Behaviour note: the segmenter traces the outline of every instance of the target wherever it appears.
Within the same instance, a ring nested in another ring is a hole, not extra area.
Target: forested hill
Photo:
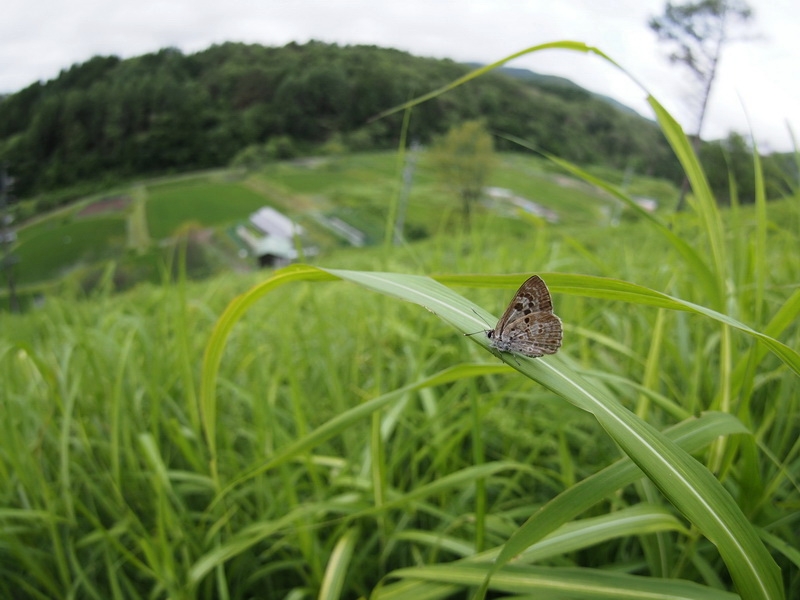
[[[450,61],[416,57],[401,51],[370,46],[341,46],[312,42],[275,48],[228,42],[188,56],[173,48],[130,59],[99,56],[65,70],[54,80],[32,85],[0,100],[0,157],[17,180],[16,194],[24,196],[77,182],[225,165],[241,149],[279,137],[297,153],[314,152],[331,137],[353,150],[395,147],[400,130],[400,115],[369,123],[374,114],[445,84],[468,71],[469,67]],[[576,86],[552,85],[547,80],[514,78],[492,73],[413,109],[409,138],[425,142],[466,118],[484,117],[492,130],[521,137],[552,153],[577,162],[634,168],[640,172],[670,176],[675,173],[675,161],[655,125],[639,116],[613,106]]]

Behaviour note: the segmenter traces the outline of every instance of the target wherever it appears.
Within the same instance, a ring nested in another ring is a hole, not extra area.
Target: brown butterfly
[[[534,275],[523,283],[493,330],[485,330],[486,335],[491,341],[491,346],[502,352],[516,353],[533,358],[556,353],[561,345],[562,339],[562,324],[559,318],[553,313],[552,300],[547,286],[539,276]]]

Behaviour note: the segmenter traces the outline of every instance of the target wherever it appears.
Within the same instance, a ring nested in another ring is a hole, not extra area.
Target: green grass
[[[19,243],[15,251],[20,260],[18,270],[20,283],[28,283],[56,278],[63,275],[65,271],[81,263],[105,259],[117,256],[125,249],[125,219],[117,216],[111,216],[73,220],[69,218],[41,221],[36,226],[20,230]]]
[[[241,184],[202,180],[179,182],[169,185],[161,184],[150,189],[147,204],[147,218],[150,235],[155,239],[161,239],[171,236],[185,222],[195,222],[205,226],[215,226],[246,218],[253,212],[264,206],[269,204],[269,200],[260,194]]]
[[[609,199],[599,196],[595,190],[577,179],[566,177],[562,174],[552,175],[536,170],[536,162],[527,157],[519,156],[505,168],[498,171],[497,176],[493,178],[493,185],[513,190],[516,194],[556,212],[561,220],[570,223],[597,223],[604,219],[603,208],[610,205]]]
[[[269,165],[264,169],[262,175],[272,182],[298,194],[323,194],[345,182],[349,184],[361,184],[371,187],[376,186],[393,185],[396,174],[396,158],[394,153],[379,152],[366,154],[356,154],[313,162],[307,166],[302,163],[288,162]]]
[[[487,558],[544,504],[562,499],[557,518],[548,512],[548,525],[569,519],[542,544],[527,535],[522,561],[496,576],[499,591],[514,571],[536,589],[534,575],[602,588],[619,585],[663,592],[663,584],[648,575],[716,585],[711,573],[728,578],[714,546],[689,531],[651,484],[633,471],[601,471],[621,455],[591,415],[514,372],[426,310],[340,282],[283,285],[249,306],[225,345],[211,342],[222,353],[215,408],[200,403],[199,363],[218,316],[230,300],[264,277],[227,275],[205,283],[139,288],[131,293],[82,301],[50,299],[45,307],[21,316],[1,316],[0,373],[3,383],[3,532],[2,597],[62,597],[66,589],[107,597],[116,589],[163,597],[283,597],[299,589],[323,590],[336,576],[344,580],[343,598],[369,593],[385,577],[382,593],[416,597],[483,580]],[[798,589],[798,572],[778,543],[793,545],[795,489],[786,476],[797,469],[797,423],[798,403],[797,377],[749,336],[733,331],[730,369],[720,362],[719,324],[703,316],[650,307],[621,297],[593,298],[564,286],[556,275],[548,278],[566,331],[561,368],[573,370],[660,429],[714,407],[724,377],[737,390],[732,411],[757,435],[741,435],[742,424],[710,414],[676,438],[706,465],[721,450],[725,485],[775,549],[788,589]],[[529,271],[594,272],[594,264],[564,241],[564,228],[542,227],[533,235],[517,235],[505,219],[491,218],[469,236],[435,238],[388,257],[375,249],[331,257],[340,267],[361,268],[377,262],[390,271],[517,272]],[[681,274],[679,255],[638,223],[586,234],[594,256],[623,278],[696,301],[703,295]],[[771,276],[763,321],[747,321],[760,329],[780,312],[800,271],[792,234],[771,220],[769,256],[783,267]],[[458,286],[458,291],[498,315],[513,290],[513,284],[496,291]],[[739,212],[727,243],[740,248],[757,221],[750,207]],[[798,348],[795,319],[773,327],[772,335]],[[714,451],[713,439],[733,432],[728,447]],[[490,279],[463,279],[472,286],[489,284]],[[777,213],[795,211],[787,202]]]
[[[712,201],[676,125],[661,113],[662,124],[694,181],[693,210],[675,219],[641,214],[621,190],[603,184],[637,219],[617,226],[573,221],[550,225],[482,214],[469,233],[454,228],[412,245],[331,253],[321,268],[297,265],[272,274],[224,275],[207,282],[141,286],[123,295],[99,295],[89,300],[55,297],[24,315],[0,314],[0,549],[0,596],[19,598],[117,597],[188,598],[469,598],[485,584],[496,596],[545,597],[557,586],[565,597],[792,598],[800,594],[800,553],[797,542],[800,458],[800,253],[800,197],[720,211]],[[533,360],[488,354],[484,336],[463,337],[492,323],[529,272],[543,274],[565,327],[563,348],[556,356]]]

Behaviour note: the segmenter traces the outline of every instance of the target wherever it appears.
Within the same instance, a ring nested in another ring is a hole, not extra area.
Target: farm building
[[[296,235],[302,235],[304,232],[303,228],[281,213],[270,207],[263,207],[250,216],[250,222],[267,235],[282,238],[291,239]]]
[[[286,216],[271,207],[263,207],[251,215],[249,220],[253,228],[242,225],[236,228],[236,233],[247,245],[261,267],[277,267],[286,265],[298,258],[295,237],[305,233],[304,228],[298,225]],[[307,255],[312,255],[317,252],[312,248],[303,251]],[[259,236],[254,229],[264,234]]]

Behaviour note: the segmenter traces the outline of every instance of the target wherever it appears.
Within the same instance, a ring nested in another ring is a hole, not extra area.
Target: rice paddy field
[[[450,227],[425,204],[409,201],[409,218],[425,222],[433,234],[419,242],[331,252],[314,265],[294,265],[281,270],[141,285],[123,294],[61,295],[22,315],[0,314],[0,596],[11,598],[326,598],[426,599],[455,597],[776,599],[800,596],[800,353],[800,196],[719,210],[685,139],[663,115],[663,125],[694,185],[688,212],[647,214],[623,190],[563,164],[603,189],[603,205],[624,207],[633,216],[615,224],[580,190],[540,187],[582,207],[578,217],[557,223],[516,218],[483,209],[470,230]],[[565,330],[560,353],[536,359],[491,353],[485,335],[463,336],[492,327],[518,286],[532,272],[546,280]],[[354,191],[342,184],[339,196],[387,198],[386,187],[367,178]],[[264,179],[279,206],[294,174]],[[303,179],[308,196],[321,193],[315,181]],[[242,210],[250,210],[251,191],[241,192]],[[505,182],[525,175],[509,169]]]

